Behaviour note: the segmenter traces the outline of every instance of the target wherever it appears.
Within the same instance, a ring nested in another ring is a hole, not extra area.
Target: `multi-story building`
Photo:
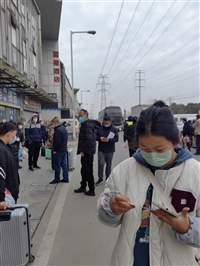
[[[33,0],[28,1],[22,0],[12,0],[8,1],[0,1],[0,122],[4,119],[9,120],[13,119],[17,120],[21,119],[28,120],[31,112],[41,112],[41,102],[57,102],[57,100],[43,90],[42,77],[42,58],[41,35],[41,18],[40,11],[35,1]]]
[[[42,116],[44,120],[50,120],[52,117],[57,116],[61,118],[67,118],[72,117],[73,106],[72,88],[66,75],[65,70],[64,64],[60,61],[59,50],[59,41],[58,43],[62,1],[53,0],[49,1],[36,0],[41,13],[41,21],[42,43],[42,50],[43,72],[43,87],[45,91],[54,97],[58,99],[58,103],[42,103]],[[75,106],[77,105],[76,94],[75,96]],[[74,90],[75,94],[78,90]],[[53,13],[53,19],[51,18]]]

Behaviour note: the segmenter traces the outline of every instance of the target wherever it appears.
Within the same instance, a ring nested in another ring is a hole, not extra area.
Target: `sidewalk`
[[[28,158],[24,158],[20,164],[23,168],[19,170],[20,179],[21,181],[19,198],[17,203],[28,203],[30,207],[30,212],[31,216],[30,220],[31,224],[31,236],[33,236],[50,200],[55,190],[56,185],[48,185],[54,178],[54,173],[51,169],[51,161],[42,156],[40,156],[38,160],[38,165],[42,168],[33,172],[28,170]],[[70,141],[67,146],[72,148],[74,152],[74,162],[75,162],[77,146],[77,141]],[[73,172],[69,171],[69,176],[71,176]]]

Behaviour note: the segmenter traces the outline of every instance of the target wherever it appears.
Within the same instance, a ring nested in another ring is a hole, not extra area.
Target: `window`
[[[13,46],[17,47],[17,41],[16,28],[12,27],[11,27],[12,41]]]
[[[5,10],[5,7],[6,1],[3,1],[1,0],[0,3],[3,10]]]
[[[18,28],[18,23],[15,15],[13,11],[11,11],[11,24],[15,29]]]
[[[34,42],[34,41],[33,39],[32,46],[32,51],[35,56],[36,56],[36,52]]]
[[[33,2],[32,5],[32,26],[35,27],[35,8]]]
[[[12,1],[15,5],[16,7],[17,5],[17,0],[12,0]]]
[[[23,15],[25,15],[25,0],[21,0],[21,10]]]

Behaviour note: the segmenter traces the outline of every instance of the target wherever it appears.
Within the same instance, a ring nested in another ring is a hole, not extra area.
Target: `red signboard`
[[[55,82],[59,83],[60,81],[60,77],[54,77],[54,82]]]
[[[58,68],[54,68],[54,74],[59,74],[60,73],[60,69]]]
[[[58,58],[59,56],[59,52],[57,51],[53,51],[53,57],[54,57]]]

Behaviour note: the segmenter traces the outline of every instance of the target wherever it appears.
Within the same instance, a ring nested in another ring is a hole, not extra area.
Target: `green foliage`
[[[194,114],[196,113],[197,115],[200,109],[200,103],[188,103],[187,105],[181,104],[172,103],[170,106],[170,110],[171,110],[173,114]]]

